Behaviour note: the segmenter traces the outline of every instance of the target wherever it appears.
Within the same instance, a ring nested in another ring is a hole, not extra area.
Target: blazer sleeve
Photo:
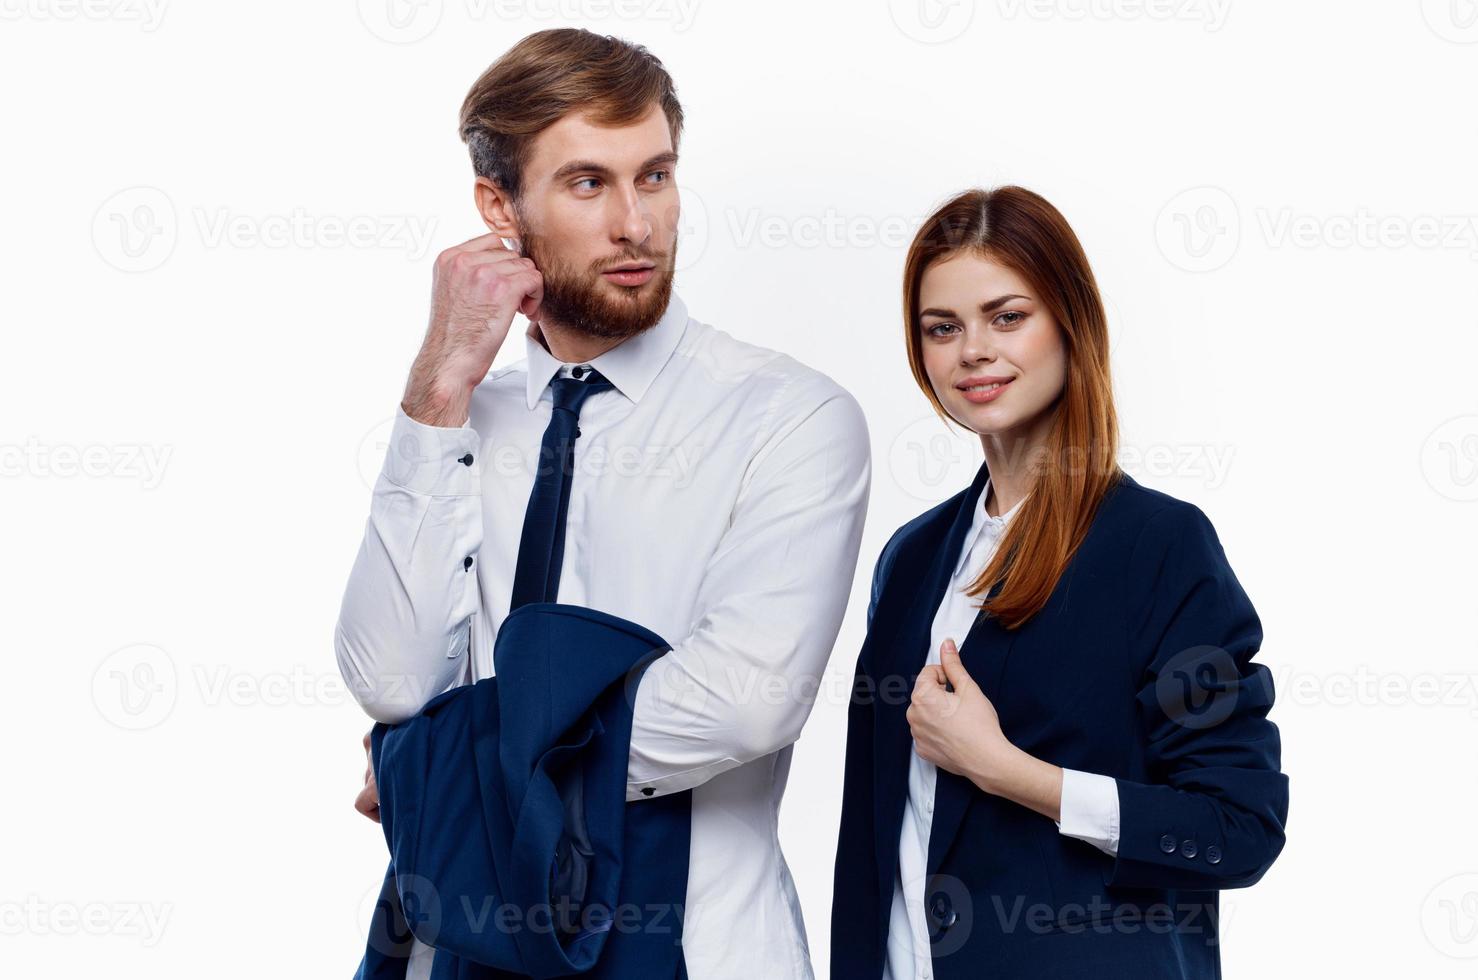
[[[1280,770],[1280,737],[1276,725],[1267,717],[1274,698],[1272,677],[1266,666],[1252,662],[1263,638],[1259,618],[1232,571],[1212,525],[1200,508],[1181,501],[1150,516],[1130,557],[1129,638],[1132,650],[1142,654],[1137,709],[1146,746],[1147,782],[1117,779],[1120,810],[1120,844],[1107,884],[1134,887],[1209,889],[1245,887],[1261,879],[1283,847],[1288,804],[1288,780]]]

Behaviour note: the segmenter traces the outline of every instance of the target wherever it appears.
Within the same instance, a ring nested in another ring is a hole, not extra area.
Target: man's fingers
[[[372,764],[367,758],[367,765],[364,778],[364,786],[357,795],[354,804],[357,811],[376,822],[380,823],[378,790]],[[367,731],[363,736],[362,743],[368,758],[371,748],[371,733]]]
[[[455,288],[458,283],[470,282],[474,284],[485,277],[494,279],[514,277],[524,270],[534,268],[531,261],[515,252],[505,249],[462,250],[456,246],[439,253],[435,261],[434,282],[444,285],[451,285]]]
[[[379,804],[377,790],[372,786],[366,786],[357,796],[354,804],[356,810],[376,823],[380,823]]]
[[[502,236],[496,232],[490,232],[480,235],[458,245],[452,246],[448,251],[475,252],[480,251],[501,251],[513,254],[503,243]]]
[[[512,277],[525,268],[533,269],[531,261],[511,251],[464,251],[446,250],[438,259],[443,275],[454,273],[459,275],[470,276],[480,272],[486,267],[487,272],[481,273]]]
[[[519,311],[529,320],[534,320],[542,302],[543,290],[543,277],[536,269],[531,272],[529,287],[520,303]]]

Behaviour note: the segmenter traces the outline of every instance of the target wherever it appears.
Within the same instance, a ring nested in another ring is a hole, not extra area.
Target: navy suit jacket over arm
[[[1036,978],[1209,978],[1219,976],[1218,892],[1257,882],[1283,848],[1289,783],[1280,769],[1280,733],[1268,716],[1274,698],[1271,673],[1253,659],[1262,642],[1261,622],[1231,569],[1210,520],[1194,505],[1142,486],[1125,474],[1102,500],[1088,533],[1041,610],[1015,631],[980,616],[960,645],[961,662],[996,707],[1004,734],[1020,749],[1055,765],[1114,777],[1119,794],[1120,836],[1116,857],[1059,833],[1052,820],[939,770],[924,881],[905,884],[923,892],[934,977],[943,980]],[[879,980],[884,963],[912,741],[906,717],[909,692],[928,655],[931,625],[989,474],[983,464],[971,487],[903,526],[886,545],[875,569],[867,637],[859,657],[849,715],[842,819],[835,871],[832,946],[832,980]]]
[[[436,948],[433,980],[503,980],[580,975],[610,980],[682,977],[681,919],[686,898],[691,793],[685,792],[627,803],[625,797],[633,698],[642,673],[671,646],[644,626],[568,603],[532,603],[517,608],[503,621],[494,646],[495,676],[438,695],[417,715],[398,725],[377,724],[371,734],[371,757],[380,795],[381,822],[392,856],[356,980],[404,978],[412,936]]]

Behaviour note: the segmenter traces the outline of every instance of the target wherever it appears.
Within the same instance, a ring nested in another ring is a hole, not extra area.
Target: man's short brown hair
[[[675,150],[681,133],[682,113],[673,82],[659,60],[642,46],[584,30],[564,28],[541,31],[523,38],[490,66],[470,88],[460,112],[460,136],[468,146],[476,175],[489,178],[512,197],[519,195],[522,172],[535,136],[571,112],[587,112],[601,125],[618,125],[637,121],[655,101],[667,117]]]

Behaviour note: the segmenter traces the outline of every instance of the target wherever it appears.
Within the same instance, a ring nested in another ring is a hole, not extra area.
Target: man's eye
[[[649,182],[656,183],[665,183],[669,181],[671,176],[669,171],[662,170],[656,171],[648,175]]]
[[[592,177],[582,179],[576,182],[574,187],[581,189],[596,190],[599,186],[599,179]]]

